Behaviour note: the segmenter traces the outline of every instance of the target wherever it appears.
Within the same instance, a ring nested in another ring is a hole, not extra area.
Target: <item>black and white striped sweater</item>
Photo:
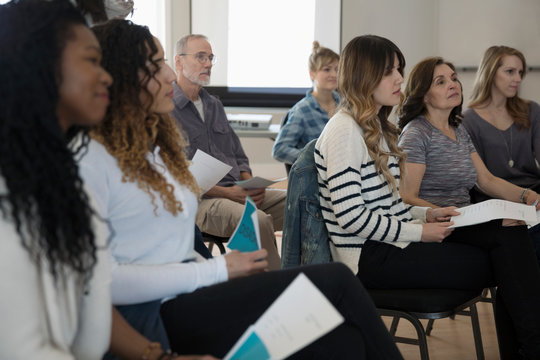
[[[362,245],[367,240],[382,241],[403,248],[411,242],[420,241],[422,230],[421,222],[425,221],[426,208],[414,207],[404,204],[399,195],[393,193],[384,178],[375,171],[374,162],[369,154],[363,138],[363,131],[350,115],[340,110],[326,125],[315,146],[315,160],[318,171],[319,193],[322,212],[331,240],[330,246],[334,260],[344,262],[356,275]],[[395,157],[390,157],[388,165],[391,172],[399,184],[399,166]],[[384,142],[383,149],[388,147]]]

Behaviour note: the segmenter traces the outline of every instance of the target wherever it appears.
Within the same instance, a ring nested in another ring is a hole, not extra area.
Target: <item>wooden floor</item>
[[[428,336],[428,349],[431,360],[476,360],[476,355],[471,324],[470,317],[457,315],[454,320],[448,318],[435,321],[431,336]],[[492,304],[483,302],[476,305],[478,309],[484,352],[486,360],[499,360],[498,348],[494,322]],[[415,360],[420,359],[420,354],[417,346],[405,344],[397,344],[405,360]],[[411,325],[406,320],[401,320],[397,332],[398,335],[410,337],[415,336],[416,333]],[[385,324],[389,327],[391,319],[383,317]],[[427,320],[423,322],[425,328]]]

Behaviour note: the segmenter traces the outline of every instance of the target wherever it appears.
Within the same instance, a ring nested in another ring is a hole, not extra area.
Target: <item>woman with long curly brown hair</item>
[[[162,47],[146,28],[127,21],[115,20],[94,28],[103,49],[103,64],[115,79],[111,92],[111,104],[103,124],[95,127],[91,132],[93,138],[80,162],[82,176],[97,198],[99,211],[110,222],[112,230],[111,250],[113,257],[112,284],[112,301],[131,324],[150,339],[181,353],[209,353],[222,357],[241,335],[267,308],[300,272],[304,272],[346,318],[345,323],[291,358],[345,358],[396,359],[400,357],[366,292],[348,269],[338,263],[284,271],[267,272],[266,250],[245,253],[233,252],[209,260],[195,261],[193,241],[198,188],[187,168],[187,162],[182,150],[183,142],[168,113],[173,109],[172,86],[175,76],[164,61]]]

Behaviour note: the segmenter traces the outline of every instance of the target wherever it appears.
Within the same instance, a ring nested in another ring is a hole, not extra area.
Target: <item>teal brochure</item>
[[[272,358],[268,352],[266,347],[259,337],[255,332],[251,332],[245,340],[238,348],[232,350],[235,352],[226,359],[235,360],[251,360],[255,359],[260,360],[269,360]]]
[[[232,250],[237,250],[241,252],[249,252],[258,250],[261,248],[260,243],[259,227],[257,215],[257,209],[255,204],[249,196],[246,198],[246,202],[243,215],[239,223],[228,244],[228,248]]]

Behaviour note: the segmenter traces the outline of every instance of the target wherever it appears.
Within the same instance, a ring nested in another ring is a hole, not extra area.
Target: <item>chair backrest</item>
[[[287,111],[287,112],[283,117],[281,120],[280,125],[280,129],[283,128],[283,127],[287,122],[289,118],[289,111]]]
[[[314,157],[316,139],[309,142],[301,152],[297,160],[292,166],[288,181],[287,199],[285,209],[282,242],[282,267],[287,268],[302,265],[331,262],[331,258],[328,234],[320,206],[317,173]]]
[[[287,111],[287,112],[283,117],[281,120],[280,125],[280,129],[282,129],[287,122],[289,118],[289,111]],[[289,175],[290,171],[290,170],[292,166],[291,164],[285,163],[284,165],[286,170],[287,176]]]

